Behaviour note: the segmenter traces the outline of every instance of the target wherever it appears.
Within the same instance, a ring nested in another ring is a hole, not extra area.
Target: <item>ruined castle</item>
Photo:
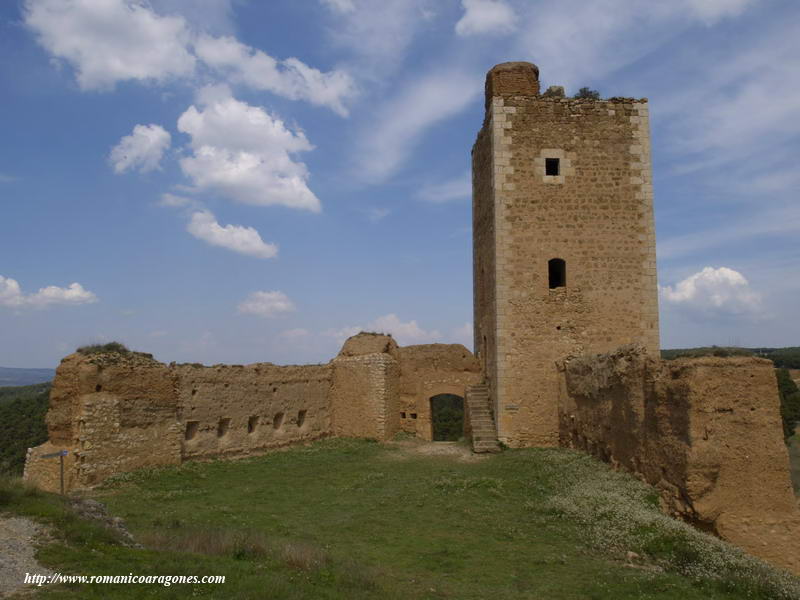
[[[647,100],[568,98],[555,86],[540,94],[537,66],[523,62],[498,64],[486,75],[485,118],[473,149],[473,248],[475,356],[461,345],[437,344],[399,347],[389,335],[360,334],[347,340],[337,356],[324,365],[284,366],[262,363],[243,366],[166,365],[142,354],[72,354],[61,361],[52,389],[47,419],[49,441],[28,451],[24,478],[54,492],[60,488],[59,462],[45,457],[66,451],[64,485],[69,490],[90,487],[117,473],[196,460],[246,456],[327,436],[349,436],[388,440],[403,432],[428,440],[434,439],[433,403],[444,394],[463,398],[465,435],[476,452],[499,451],[501,447],[562,446],[582,449],[647,481],[660,492],[664,509],[736,543],[756,555],[800,574],[800,513],[791,488],[787,452],[782,439],[777,387],[772,362],[757,358],[660,360],[652,187]]]

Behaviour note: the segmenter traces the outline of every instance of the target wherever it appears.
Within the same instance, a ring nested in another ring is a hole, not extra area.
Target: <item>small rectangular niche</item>
[[[196,435],[199,428],[199,421],[187,421],[186,425],[185,434],[185,440],[189,440],[193,439]]]
[[[273,428],[276,430],[280,429],[283,423],[284,418],[284,414],[283,412],[280,412],[276,413],[273,419]]]
[[[307,412],[304,408],[303,410],[299,410],[297,416],[297,425],[298,427],[302,427],[305,421]]]
[[[401,419],[406,419],[406,412],[401,412],[400,415]]]
[[[560,158],[545,158],[545,176],[558,176],[560,173]]]
[[[417,419],[417,413],[410,413],[411,420],[412,419]]]
[[[259,416],[251,416],[248,420],[248,434],[251,434],[255,432],[258,426],[259,422]]]
[[[221,418],[219,421],[217,431],[217,437],[221,438],[227,434],[230,427],[230,423],[231,419],[229,418]]]

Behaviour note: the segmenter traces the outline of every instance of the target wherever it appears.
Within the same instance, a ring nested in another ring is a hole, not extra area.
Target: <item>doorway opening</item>
[[[457,441],[464,436],[464,399],[460,396],[453,394],[439,394],[430,398],[431,410],[432,436],[433,441]]]

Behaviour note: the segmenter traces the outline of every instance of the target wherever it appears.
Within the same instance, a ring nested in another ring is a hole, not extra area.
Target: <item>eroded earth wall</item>
[[[614,465],[636,473],[659,490],[666,510],[718,535],[757,556],[800,574],[800,514],[789,478],[788,454],[782,438],[777,385],[772,362],[755,358],[705,358],[662,361],[649,356],[643,346],[626,346],[608,354],[568,359],[563,363],[559,411],[561,445],[582,449]]]

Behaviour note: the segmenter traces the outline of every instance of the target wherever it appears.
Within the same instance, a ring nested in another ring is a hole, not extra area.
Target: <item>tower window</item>
[[[545,158],[545,176],[558,176],[560,173],[560,158]]]
[[[566,264],[564,260],[559,258],[553,258],[548,261],[549,288],[552,289],[566,286]]]

